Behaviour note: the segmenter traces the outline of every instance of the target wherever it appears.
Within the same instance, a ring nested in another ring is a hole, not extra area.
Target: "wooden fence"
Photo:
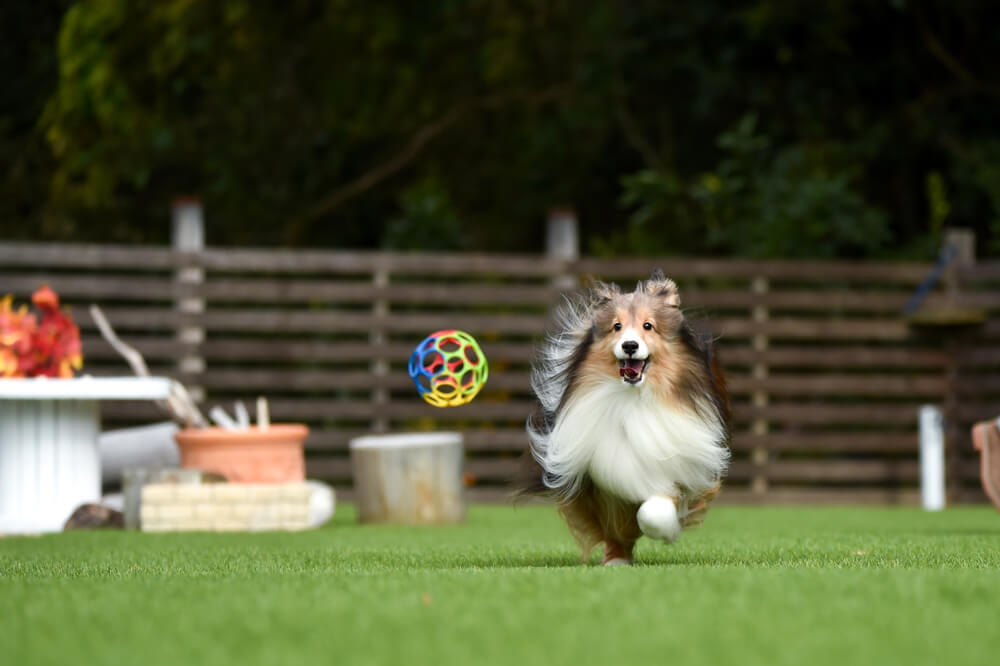
[[[0,243],[0,292],[24,298],[46,281],[70,304],[84,334],[85,372],[98,375],[129,373],[123,361],[98,337],[84,305],[99,302],[121,336],[142,351],[154,372],[175,376],[201,391],[207,406],[269,396],[273,419],[306,422],[312,429],[307,452],[309,476],[349,486],[348,439],[370,431],[457,429],[466,434],[469,493],[483,499],[502,496],[526,442],[522,427],[531,405],[528,387],[529,360],[567,277],[585,281],[589,275],[630,285],[658,266],[678,281],[687,315],[718,338],[719,354],[728,374],[735,410],[734,460],[724,496],[730,501],[817,501],[911,503],[918,502],[917,409],[924,403],[944,406],[948,424],[948,488],[951,501],[982,501],[968,428],[972,421],[1000,414],[1000,262],[961,266],[928,298],[923,311],[933,311],[948,303],[987,310],[989,321],[978,326],[917,328],[902,318],[903,305],[931,268],[931,264],[717,260],[667,258],[558,260],[539,256],[221,249],[185,252],[149,247]],[[491,365],[489,384],[473,404],[441,411],[421,402],[404,370],[413,345],[430,331],[453,327],[469,331],[479,339]],[[103,407],[106,427],[163,418],[151,404],[121,403]]]

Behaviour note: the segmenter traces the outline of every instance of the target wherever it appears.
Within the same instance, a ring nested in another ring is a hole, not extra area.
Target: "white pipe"
[[[923,508],[928,511],[939,511],[945,508],[945,477],[943,420],[940,408],[932,405],[925,405],[921,407],[919,416],[920,446],[921,493]]]
[[[212,420],[218,426],[226,430],[236,431],[240,429],[236,421],[234,421],[220,406],[215,406],[210,410],[209,415]]]
[[[241,401],[237,401],[234,406],[234,412],[239,429],[244,430],[249,428],[250,424],[249,414],[245,404]]]

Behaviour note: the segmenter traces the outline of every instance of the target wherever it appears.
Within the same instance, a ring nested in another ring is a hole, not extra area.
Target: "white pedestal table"
[[[102,378],[82,377],[70,379],[0,379],[0,534],[22,534],[60,531],[70,514],[81,504],[99,501],[101,496],[101,466],[98,445],[100,426],[99,400],[159,400],[168,397],[171,379],[161,377],[114,377]]]

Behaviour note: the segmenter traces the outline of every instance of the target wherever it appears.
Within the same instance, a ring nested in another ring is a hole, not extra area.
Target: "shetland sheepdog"
[[[531,384],[539,404],[527,423],[531,455],[541,468],[535,489],[554,496],[585,558],[598,543],[604,542],[604,565],[631,564],[634,544],[641,535],[672,544],[683,528],[701,524],[710,501],[717,495],[729,460],[729,408],[724,379],[714,360],[710,341],[699,340],[684,318],[676,285],[658,270],[631,293],[623,293],[617,285],[598,283],[578,299],[568,299],[556,318],[556,329],[548,335],[532,367]]]

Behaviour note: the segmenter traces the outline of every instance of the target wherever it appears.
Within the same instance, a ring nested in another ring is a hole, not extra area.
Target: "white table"
[[[161,377],[120,377],[102,378],[83,377],[71,379],[0,379],[0,534],[59,532],[70,514],[81,504],[99,501],[101,494],[101,469],[98,445],[100,426],[99,400],[161,400],[169,396],[171,379]]]

